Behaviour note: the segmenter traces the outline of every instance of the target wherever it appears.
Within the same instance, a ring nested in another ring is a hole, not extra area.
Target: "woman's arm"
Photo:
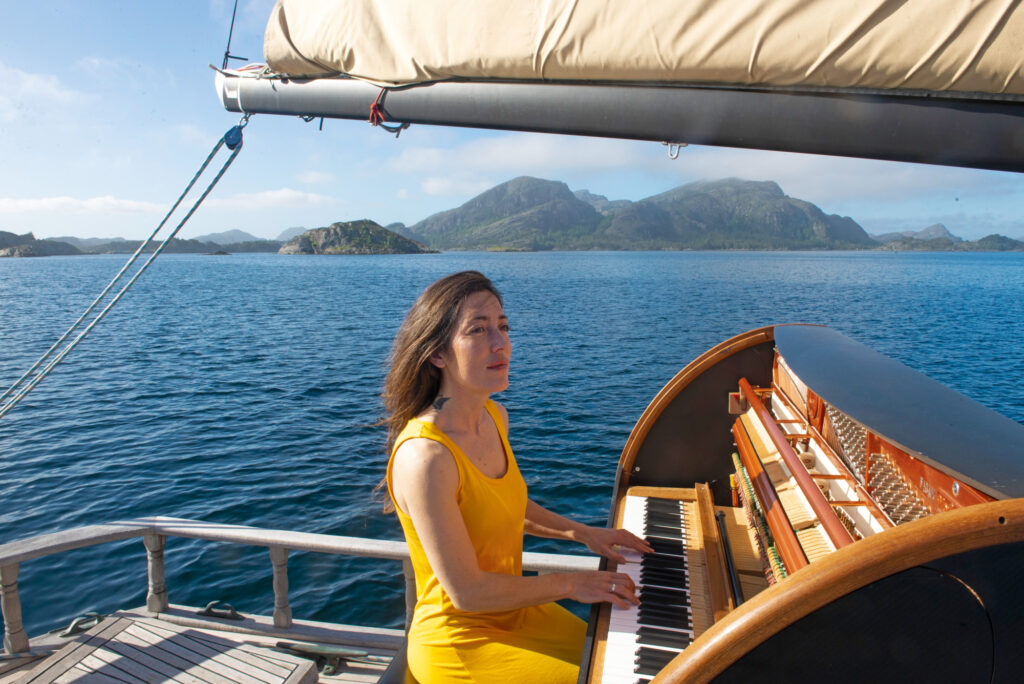
[[[604,556],[618,563],[623,563],[626,559],[617,551],[617,547],[630,548],[642,553],[648,553],[654,551],[647,542],[625,530],[594,527],[587,526],[564,517],[546,509],[531,500],[527,502],[525,532],[535,536],[576,541],[585,545],[596,554]]]
[[[623,563],[626,559],[616,551],[617,547],[631,548],[643,553],[648,553],[654,550],[645,542],[626,530],[591,527],[576,522],[548,510],[529,499],[526,512],[525,532],[534,536],[577,541],[588,547],[592,552],[606,557],[618,563]],[[506,433],[509,425],[508,412],[502,404],[495,402],[503,421]]]
[[[468,532],[457,504],[458,472],[451,454],[444,446],[431,440],[413,439],[402,443],[395,455],[392,470],[392,481],[396,502],[411,519],[432,568],[457,609],[476,612],[509,610],[569,598],[586,603],[609,601],[622,608],[637,602],[632,581],[627,574],[598,571],[552,574],[526,577],[487,572],[480,569]]]

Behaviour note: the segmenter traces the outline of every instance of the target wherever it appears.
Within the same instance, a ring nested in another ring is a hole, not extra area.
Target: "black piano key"
[[[662,616],[673,619],[677,618],[689,620],[690,612],[689,606],[663,606],[651,604],[647,606],[641,605],[638,609],[638,614],[642,616]]]
[[[666,537],[660,537],[648,534],[645,538],[646,540],[652,547],[657,546],[661,546],[673,549],[682,549],[685,545],[682,539],[674,539]]]
[[[649,665],[637,665],[633,672],[637,674],[655,676],[662,668],[660,667],[653,667]]]
[[[638,616],[638,624],[656,627],[664,627],[682,629],[692,629],[692,625],[688,616],[684,615],[678,615],[670,616],[657,614],[653,615],[642,613]]]
[[[643,593],[638,595],[642,603],[646,602],[655,605],[660,605],[670,607],[675,610],[679,610],[688,608],[690,604],[686,598],[660,598],[647,593]]]
[[[634,667],[647,667],[654,668],[659,671],[668,665],[677,653],[656,649],[640,649],[642,650],[634,657]]]
[[[671,630],[642,626],[637,633],[637,640],[642,645],[658,645],[683,649],[688,645],[692,639],[691,635],[680,631]]]
[[[647,541],[655,554],[662,555],[681,557],[685,556],[685,549],[681,543],[666,542],[648,537]]]
[[[660,587],[655,585],[641,585],[637,594],[638,598],[643,602],[652,601],[664,604],[675,604],[690,605],[690,596],[689,592],[684,590]]]
[[[685,558],[681,556],[674,556],[662,554],[656,552],[645,554],[640,561],[641,566],[648,567],[662,567],[681,568],[685,567]]]
[[[663,616],[667,618],[674,618],[678,617],[682,619],[689,619],[690,612],[688,606],[672,606],[650,605],[647,606],[641,605],[638,611],[638,615],[655,616]]]
[[[660,586],[666,586],[670,588],[688,588],[688,577],[683,573],[678,571],[674,571],[651,569],[641,570],[640,574],[641,582],[641,586],[648,584],[654,584]]]
[[[648,554],[640,560],[641,567],[680,570],[686,568],[686,558],[679,556],[668,556],[661,554],[653,553],[655,554]]]
[[[642,646],[637,651],[635,655],[634,662],[638,664],[647,664],[656,665],[660,664],[663,667],[673,660],[679,651]]]
[[[656,506],[654,507],[648,506],[644,512],[644,516],[649,517],[660,516],[668,518],[676,517],[677,518],[681,518],[683,514],[682,510],[678,507],[672,508],[664,508]]]
[[[668,527],[672,527],[681,529],[685,526],[681,515],[677,514],[673,515],[661,513],[648,512],[644,517],[645,524],[660,524]]]
[[[668,566],[655,564],[641,566],[640,570],[641,576],[659,576],[667,578],[685,578],[688,574],[688,569],[684,566],[677,565],[673,566]]]
[[[660,616],[651,616],[645,615],[637,615],[637,623],[642,626],[682,629],[687,629],[688,627],[684,622],[678,619],[671,619]]]
[[[649,636],[642,639],[639,643],[647,644],[653,646],[660,646],[668,648],[675,648],[681,650],[685,649],[690,644],[690,640],[683,632],[676,632],[674,636],[670,637],[654,636]]]

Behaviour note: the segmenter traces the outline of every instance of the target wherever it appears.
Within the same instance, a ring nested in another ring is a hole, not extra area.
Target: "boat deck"
[[[276,630],[268,618],[250,616],[238,621],[198,617],[194,608],[173,606],[165,613],[153,614],[143,609],[119,612],[109,615],[93,628],[67,639],[52,635],[33,640],[32,657],[0,660],[0,684],[58,682],[179,682],[183,684],[289,684],[359,682],[377,682],[403,640],[403,632],[395,630],[299,621],[287,630]],[[331,666],[318,673],[317,656]],[[310,653],[305,658],[298,651]]]

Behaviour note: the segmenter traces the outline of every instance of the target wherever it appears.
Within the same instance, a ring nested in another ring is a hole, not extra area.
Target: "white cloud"
[[[467,179],[448,177],[435,177],[426,178],[421,184],[421,188],[424,193],[435,196],[457,196],[476,195],[495,185],[492,181],[481,179]]]
[[[210,205],[218,207],[245,210],[318,206],[324,206],[339,203],[337,199],[329,196],[299,191],[288,188],[252,193],[243,193],[224,198],[211,198],[206,202]]]
[[[298,178],[302,183],[311,184],[325,184],[333,182],[336,177],[332,174],[324,172],[310,170],[299,174]]]
[[[3,87],[0,91],[0,121],[12,121],[17,118],[28,116],[36,117],[40,110],[56,106],[68,106],[85,98],[84,94],[62,84],[58,77],[48,74],[34,74],[0,63],[0,73],[3,73]]]
[[[438,147],[407,147],[386,162],[391,170],[403,172],[436,172],[456,168],[468,171],[486,171],[518,174],[529,173],[533,175],[581,169],[591,170],[620,168],[626,164],[642,162],[648,155],[644,147],[655,149],[652,143],[518,133],[510,133],[478,138],[447,149]]]
[[[27,199],[11,198],[0,198],[0,213],[49,213],[53,212],[76,213],[152,213],[161,211],[163,207],[159,204],[132,200],[120,199],[110,196],[97,197],[83,200],[65,196]]]

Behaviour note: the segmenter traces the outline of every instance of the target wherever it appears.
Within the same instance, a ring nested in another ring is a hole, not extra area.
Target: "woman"
[[[473,270],[447,276],[429,286],[417,299],[396,336],[384,392],[391,452],[386,483],[408,543],[417,584],[417,603],[409,632],[408,658],[410,670],[418,682],[575,682],[585,633],[585,623],[553,602],[564,597],[587,603],[609,601],[622,608],[637,602],[632,581],[626,574],[596,571],[523,577],[521,562],[523,533],[577,541],[615,561],[623,561],[617,546],[650,552],[647,543],[625,531],[590,527],[568,520],[530,501],[507,439],[508,412],[488,397],[507,388],[510,353],[509,327],[499,293],[487,278]]]

